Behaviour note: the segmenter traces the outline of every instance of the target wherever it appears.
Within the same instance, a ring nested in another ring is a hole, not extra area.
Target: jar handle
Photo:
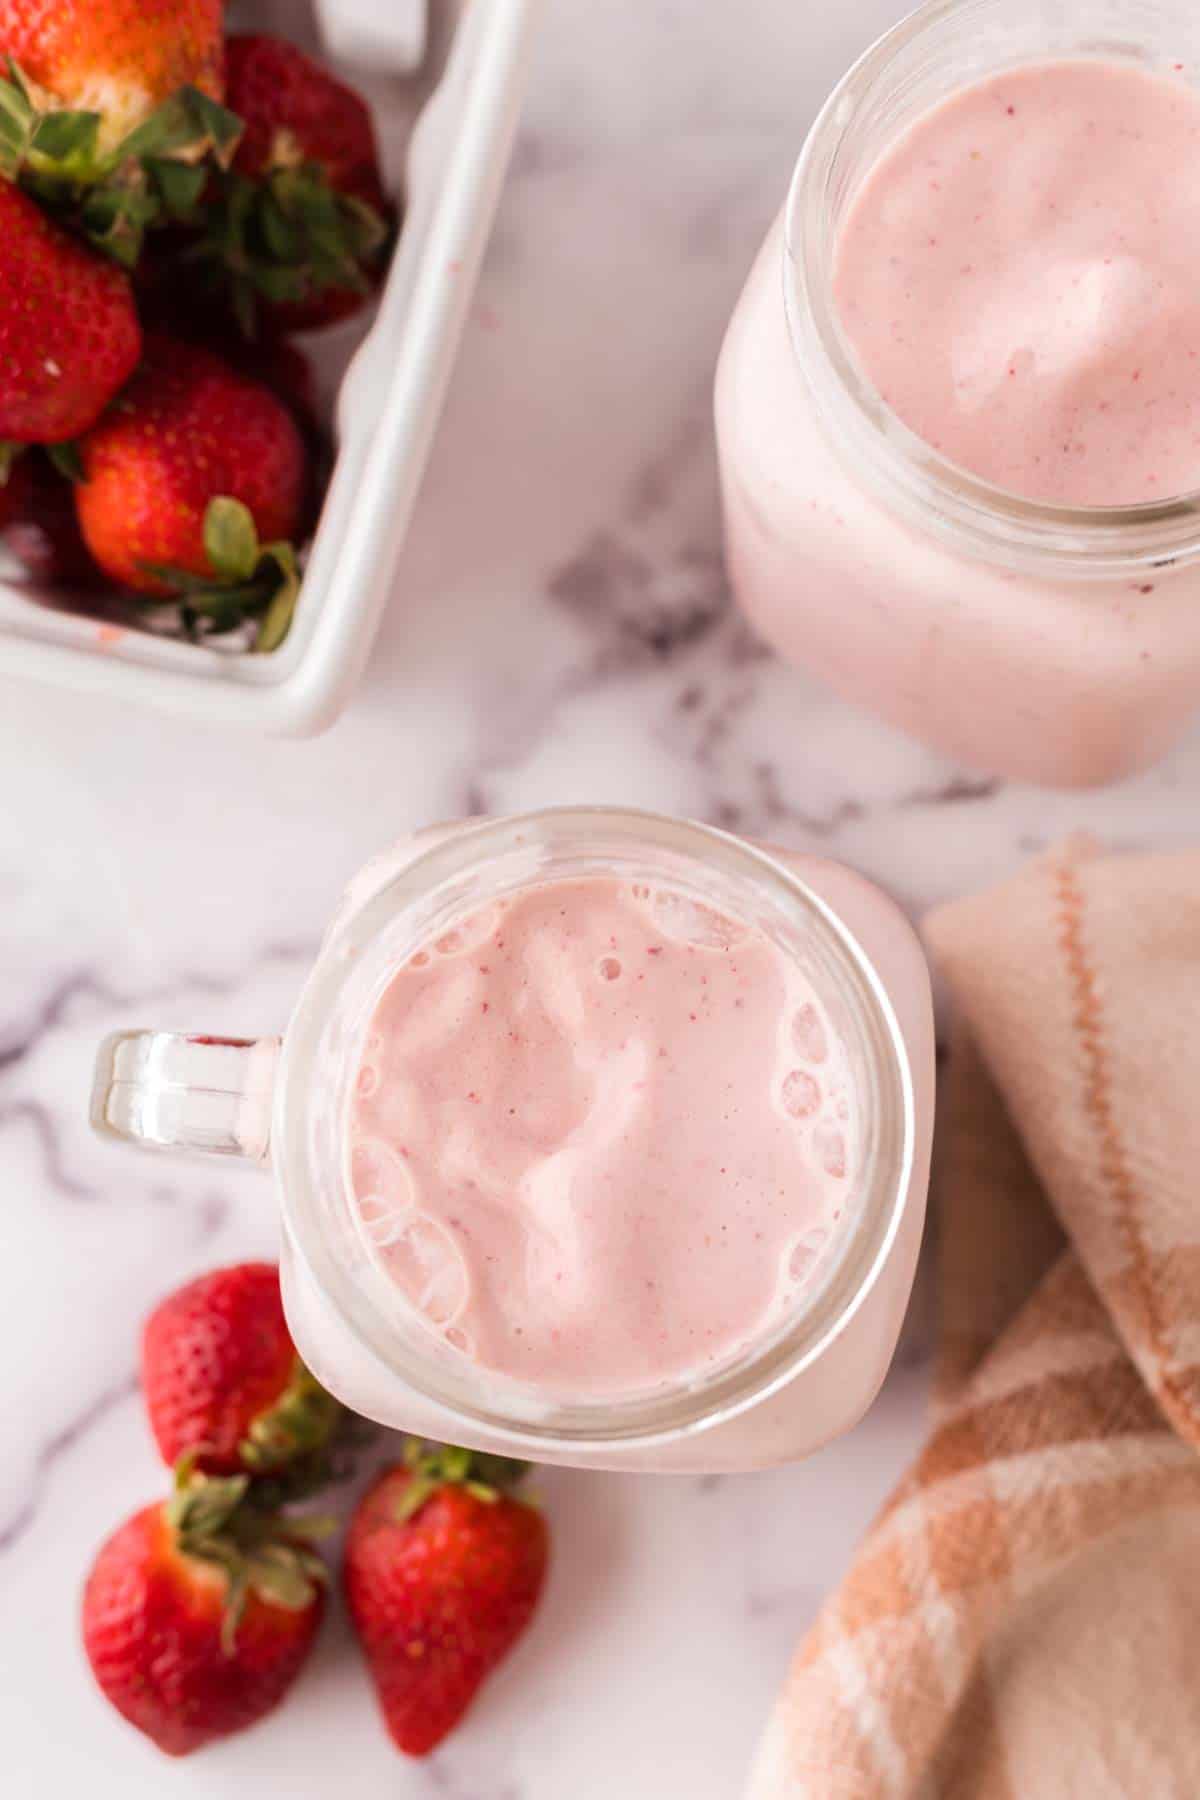
[[[280,1043],[278,1037],[252,1040],[140,1030],[116,1033],[103,1043],[97,1055],[90,1114],[92,1127],[102,1135],[129,1141],[141,1147],[187,1154],[243,1157],[264,1162],[269,1152],[273,1088]]]

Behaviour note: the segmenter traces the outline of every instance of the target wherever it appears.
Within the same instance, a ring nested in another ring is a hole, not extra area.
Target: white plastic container
[[[360,872],[333,922],[283,1039],[248,1041],[131,1030],[108,1040],[99,1053],[91,1118],[99,1132],[163,1151],[243,1156],[271,1166],[283,1227],[282,1281],[285,1309],[299,1351],[318,1378],[353,1410],[401,1430],[545,1462],[651,1471],[732,1471],[795,1461],[852,1426],[875,1397],[892,1356],[912,1285],[924,1215],[934,1103],[933,1023],[927,969],[915,932],[890,901],[862,878],[832,862],[754,846],[725,833],[654,815],[582,807],[426,831]],[[378,998],[397,967],[480,905],[546,879],[598,872],[672,889],[736,917],[754,920],[805,971],[847,1048],[862,1120],[853,1219],[824,1279],[780,1320],[714,1369],[673,1379],[630,1399],[556,1394],[548,1383],[514,1383],[467,1360],[405,1302],[363,1243],[347,1174],[346,1109]]]
[[[404,219],[376,316],[339,385],[334,421],[338,454],[313,543],[291,632],[277,653],[261,656],[187,642],[117,625],[71,610],[70,595],[41,596],[27,584],[0,580],[0,677],[21,677],[152,705],[205,720],[278,735],[307,735],[329,726],[348,699],[369,655],[425,465],[501,187],[519,112],[522,76],[538,0],[443,0],[431,8],[432,55],[446,47],[440,77],[418,116],[401,167],[387,167],[390,184],[403,187]],[[290,26],[300,9],[250,4],[234,20],[238,28]],[[377,116],[389,90],[404,93],[397,83],[368,83]],[[338,356],[340,333],[329,333],[319,366]],[[361,70],[347,69],[348,79],[361,86]]]

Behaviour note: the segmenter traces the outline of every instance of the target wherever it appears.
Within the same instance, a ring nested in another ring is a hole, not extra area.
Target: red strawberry
[[[75,491],[80,521],[92,554],[113,578],[138,591],[162,596],[172,592],[169,583],[146,566],[164,563],[200,576],[209,572],[204,540],[204,512],[212,497],[225,494],[245,504],[262,536],[288,538],[296,525],[304,472],[302,444],[290,415],[266,388],[236,373],[218,357],[201,348],[153,334],[147,338],[144,363],[119,403],[82,442],[84,478]]]
[[[188,301],[180,296],[178,266],[159,256],[153,242],[138,267],[135,284],[141,321],[146,332],[160,330],[218,354],[235,371],[269,388],[288,408],[301,433],[307,460],[306,490],[301,510],[300,531],[306,536],[315,526],[334,459],[333,442],[321,414],[312,364],[297,343],[268,326],[249,340],[228,310],[214,306],[212,294],[193,295]]]
[[[256,308],[286,329],[311,328],[348,315],[361,305],[378,275],[388,211],[371,117],[361,98],[291,43],[263,35],[233,36],[227,40],[227,104],[245,126],[234,159],[234,173],[216,206],[209,248],[233,273],[235,302],[245,322]]]
[[[326,1445],[340,1412],[336,1402],[319,1386],[298,1357],[284,1317],[276,1264],[247,1263],[214,1271],[183,1286],[160,1303],[145,1324],[142,1345],[142,1384],[151,1426],[163,1460],[173,1465],[187,1454],[199,1468],[212,1472],[275,1470]]]
[[[223,87],[222,0],[0,0],[0,176],[24,186],[51,212],[127,268],[137,264],[147,224],[196,220],[211,166],[228,167],[240,130],[237,119],[218,103]]]
[[[263,384],[285,403],[305,435],[319,430],[316,389],[312,365],[299,347],[293,342],[272,332],[264,332],[253,342],[248,342],[230,320],[225,331],[211,333],[211,347],[240,373]]]
[[[519,1476],[521,1465],[450,1448],[423,1452],[419,1445],[409,1447],[406,1463],[384,1470],[359,1503],[349,1528],[343,1573],[348,1606],[378,1692],[387,1728],[399,1749],[413,1756],[431,1751],[462,1718],[488,1674],[497,1666],[528,1626],[543,1587],[548,1558],[548,1534],[541,1514],[498,1490]]]
[[[222,0],[0,0],[0,57],[12,57],[26,75],[71,109],[98,111],[104,118],[103,134],[113,143],[181,88],[190,85],[219,100],[222,92]]]
[[[128,277],[51,223],[36,204],[10,184],[0,180],[0,439],[19,442],[63,442],[87,430],[134,370],[142,342]]]
[[[304,160],[318,164],[331,186],[342,194],[354,195],[382,213],[387,206],[370,112],[359,96],[289,41],[258,34],[232,35],[227,40],[227,102],[244,124],[233,166],[253,179],[267,178],[274,169],[294,165],[297,149]]]
[[[169,1502],[147,1507],[127,1520],[101,1547],[86,1582],[82,1604],[83,1645],[96,1679],[109,1703],[168,1754],[178,1756],[252,1725],[276,1706],[296,1680],[312,1647],[324,1611],[323,1566],[295,1527],[254,1514],[244,1500],[245,1480],[203,1482],[185,1485]]]
[[[176,253],[160,254],[159,245],[165,233],[158,233],[148,246],[134,277],[139,316],[146,333],[162,333],[212,351],[239,373],[270,388],[288,406],[306,439],[322,434],[313,366],[304,351],[292,340],[268,326],[249,341],[229,311],[214,303],[210,293],[180,293],[180,270]]]
[[[251,616],[261,618],[258,648],[273,648],[286,632],[299,581],[290,540],[299,525],[305,492],[305,455],[300,433],[287,408],[267,389],[202,348],[151,333],[147,338],[145,362],[121,399],[81,442],[83,478],[74,491],[79,520],[89,552],[112,579],[144,594],[162,597],[185,592],[185,623],[225,630]]]
[[[287,407],[300,432],[306,456],[306,480],[297,529],[303,537],[311,534],[316,526],[335,457],[334,442],[318,408],[317,391],[312,365],[298,345],[268,324],[254,339],[248,339],[233,319],[227,316],[222,329],[212,328],[200,342],[206,342],[237,371],[265,386]]]
[[[102,578],[86,549],[79,529],[71,481],[38,449],[29,449],[15,462],[6,485],[0,492],[0,536],[5,547],[36,582],[49,587],[83,589],[97,588]]]

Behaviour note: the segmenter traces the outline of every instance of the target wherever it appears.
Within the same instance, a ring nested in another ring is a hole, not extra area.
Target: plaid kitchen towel
[[[1200,853],[1104,858],[1075,843],[995,891],[941,908],[928,922],[927,939],[953,994],[956,1028],[939,1124],[940,1351],[932,1434],[800,1648],[762,1745],[748,1794],[760,1800],[1200,1800]]]

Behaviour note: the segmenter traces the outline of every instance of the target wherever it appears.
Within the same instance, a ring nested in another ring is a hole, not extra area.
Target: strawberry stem
[[[173,1491],[166,1505],[166,1519],[180,1554],[222,1569],[227,1585],[221,1632],[222,1650],[231,1657],[249,1596],[253,1592],[269,1603],[293,1611],[303,1611],[312,1601],[316,1587],[329,1581],[327,1566],[311,1544],[328,1533],[331,1522],[317,1517],[290,1519],[264,1503],[265,1492],[246,1475],[211,1477],[195,1471],[193,1456],[184,1455],[177,1466]]]
[[[519,1484],[528,1472],[529,1465],[519,1460],[409,1437],[405,1440],[403,1459],[412,1476],[401,1497],[398,1512],[399,1523],[412,1518],[440,1487],[459,1486],[485,1504],[493,1504]]]
[[[371,287],[370,273],[383,259],[390,235],[389,222],[377,209],[355,196],[338,193],[320,163],[304,161],[296,151],[256,179],[236,172],[224,174],[217,198],[207,207],[205,236],[186,253],[226,295],[247,338],[256,334],[260,305],[310,301],[331,290],[365,295]]]
[[[81,482],[85,478],[80,451],[76,441],[68,441],[44,445],[45,453],[61,475],[73,484]]]
[[[183,86],[114,147],[105,148],[101,113],[61,107],[52,94],[38,87],[10,56],[0,77],[0,177],[19,182],[63,223],[128,269],[138,262],[146,228],[162,222],[195,220],[212,169],[228,169],[242,134],[242,120],[196,88]]]
[[[300,576],[295,548],[287,541],[260,544],[251,511],[241,502],[227,495],[210,499],[204,517],[204,545],[211,572],[205,576],[171,565],[146,562],[141,567],[179,596],[179,619],[193,642],[234,630],[250,620],[259,620],[253,646],[256,653],[268,653],[278,648],[288,634],[299,592]],[[147,604],[161,605],[160,599]]]
[[[290,1382],[273,1406],[253,1420],[248,1434],[239,1446],[239,1456],[244,1466],[256,1474],[276,1471],[302,1455],[310,1455],[326,1448],[339,1420],[342,1410],[338,1401],[323,1388],[297,1356]]]

